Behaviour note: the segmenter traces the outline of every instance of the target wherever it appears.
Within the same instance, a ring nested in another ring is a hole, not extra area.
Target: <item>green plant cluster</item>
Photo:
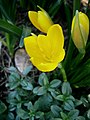
[[[33,120],[85,120],[85,117],[80,115],[81,113],[81,112],[78,108],[79,105],[83,104],[85,100],[83,98],[80,100],[74,98],[72,94],[72,89],[69,82],[62,82],[61,80],[57,79],[56,79],[49,81],[48,76],[44,73],[42,73],[40,74],[37,82],[33,82],[32,78],[28,77],[23,77],[19,75],[17,70],[13,67],[9,68],[11,69],[8,69],[12,71],[8,79],[8,83],[6,85],[9,89],[10,90],[8,95],[7,102],[9,103],[7,116],[3,116],[7,118],[7,120],[21,120],[19,119],[28,120],[26,119]],[[89,115],[90,110],[88,110],[87,116],[90,117]],[[2,107],[1,111],[3,112],[4,111],[3,109],[7,110],[3,107]],[[1,117],[3,117],[2,115]]]

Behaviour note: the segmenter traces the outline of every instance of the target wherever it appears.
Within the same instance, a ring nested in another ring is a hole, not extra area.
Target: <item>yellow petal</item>
[[[37,37],[33,36],[28,37],[24,38],[24,40],[25,48],[27,52],[30,57],[35,57],[41,59],[42,59],[42,53],[39,48],[37,42]]]
[[[61,62],[59,61],[63,60],[64,56],[65,56],[65,52],[63,48],[64,42],[64,37],[60,26],[58,25],[54,25],[49,28],[49,30],[48,34],[49,32],[48,36],[40,35],[39,35],[37,40],[38,44],[39,47],[42,52],[43,50],[43,54],[46,56],[44,56],[47,61],[54,61],[55,62],[56,61]]]
[[[52,57],[52,61],[55,62],[59,63],[60,62],[64,59],[65,55],[65,50],[60,48],[57,53],[58,54],[53,55]]]
[[[51,25],[53,25],[53,23],[51,19],[47,13],[42,11],[38,11],[38,22],[43,31],[41,31],[47,33],[48,30]]]
[[[48,60],[51,56],[51,51],[52,53],[51,49],[51,45],[50,40],[47,39],[47,36],[43,35],[39,35],[37,40],[38,44],[38,45],[40,49],[43,53],[43,55],[44,53],[46,58],[47,56]]]
[[[59,24],[55,24],[51,26],[48,31],[47,35],[48,37],[48,41],[50,41],[52,54],[53,55],[57,54],[58,50],[61,48],[63,48],[64,44],[64,38],[61,26]]]
[[[79,21],[80,23],[83,27],[85,33],[87,37],[86,40],[88,38],[89,32],[89,20],[86,14],[85,14],[81,12],[79,14]]]
[[[72,35],[73,41],[77,48],[80,48],[84,49],[84,45],[83,41],[84,41],[82,37],[81,30],[80,32],[80,27],[78,21],[78,19],[73,19],[72,26],[73,26],[72,29]]]
[[[52,71],[58,66],[58,63],[52,63],[42,62],[40,58],[40,60],[38,59],[33,58],[31,61],[32,61],[33,65],[37,67],[37,69],[43,72],[47,72]]]
[[[29,11],[28,14],[30,20],[35,27],[41,31],[43,31],[40,26],[38,22],[38,13],[34,11]]]
[[[78,15],[79,18],[77,19],[76,16],[76,14],[74,17],[72,23],[72,31],[74,28],[74,23],[75,25],[77,21],[78,23],[76,24],[80,24],[77,26],[82,27],[80,29],[83,36],[83,38],[84,36],[86,40],[85,41],[87,40],[89,32],[89,20],[87,16],[85,16],[87,15],[81,12],[79,12]],[[76,18],[77,20],[75,21]]]

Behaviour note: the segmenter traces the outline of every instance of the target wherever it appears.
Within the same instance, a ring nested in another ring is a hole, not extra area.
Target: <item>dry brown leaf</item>
[[[31,65],[32,67],[31,61],[30,63],[29,57],[24,49],[19,49],[15,52],[15,56],[14,59],[15,57],[14,61],[15,59],[15,64],[18,70],[22,73],[27,67]]]
[[[88,0],[81,0],[81,3],[85,6],[89,5],[88,4]]]

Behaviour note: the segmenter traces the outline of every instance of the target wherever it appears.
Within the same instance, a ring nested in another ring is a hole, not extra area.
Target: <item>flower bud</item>
[[[79,51],[80,53],[84,54],[85,53],[85,49],[88,37],[89,33],[89,20],[86,14],[82,13],[83,12],[78,12],[78,10],[76,10],[76,13],[72,21],[71,33],[73,41],[75,45]]]
[[[36,12],[34,11],[29,11],[28,14],[30,20],[35,27],[41,31],[45,33],[47,33],[48,29],[53,25],[53,23],[50,17],[46,11],[40,7],[38,6],[39,7],[41,11]]]

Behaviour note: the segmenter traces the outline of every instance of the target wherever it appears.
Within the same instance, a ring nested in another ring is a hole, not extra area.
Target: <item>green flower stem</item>
[[[60,68],[61,73],[63,77],[64,82],[67,82],[67,78],[65,70],[62,65],[63,64],[59,63],[58,68]]]

